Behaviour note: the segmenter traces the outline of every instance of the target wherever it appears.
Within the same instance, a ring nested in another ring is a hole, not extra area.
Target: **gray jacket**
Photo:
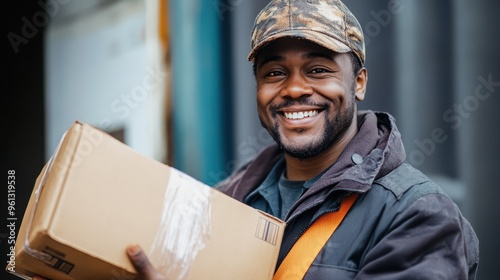
[[[360,195],[342,222],[315,259],[304,279],[475,279],[479,258],[478,240],[471,226],[462,215],[456,205],[439,187],[423,174],[404,162],[405,154],[399,133],[390,114],[365,111],[358,114],[359,131],[337,160],[321,178],[317,180],[294,205],[286,218],[287,225],[278,262],[278,266],[301,234],[321,215],[339,209],[340,201],[349,193],[357,191]],[[276,161],[283,156],[282,151],[275,145],[266,148],[255,158],[217,186],[221,191],[241,201],[264,180]]]

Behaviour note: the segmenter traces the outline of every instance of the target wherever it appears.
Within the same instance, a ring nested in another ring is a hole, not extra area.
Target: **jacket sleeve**
[[[477,238],[469,224],[462,216],[456,205],[447,196],[440,194],[429,194],[416,199],[408,208],[401,212],[395,218],[387,233],[367,254],[356,279],[475,279],[478,261],[479,251]]]

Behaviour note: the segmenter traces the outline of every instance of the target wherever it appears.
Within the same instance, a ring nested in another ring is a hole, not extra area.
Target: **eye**
[[[271,77],[281,76],[285,74],[284,73],[280,71],[271,71],[267,73],[266,76]]]
[[[310,73],[315,74],[325,73],[329,73],[332,72],[324,68],[314,68],[314,69],[310,71]]]

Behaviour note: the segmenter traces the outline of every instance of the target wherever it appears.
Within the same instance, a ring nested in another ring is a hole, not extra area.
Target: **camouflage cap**
[[[335,52],[344,53],[352,51],[356,54],[363,66],[365,59],[365,44],[362,29],[358,21],[346,6],[339,0],[272,0],[258,15],[255,21],[252,33],[251,50],[248,56],[248,61],[254,61],[256,54],[266,45],[276,39],[286,37],[295,37],[309,40]]]

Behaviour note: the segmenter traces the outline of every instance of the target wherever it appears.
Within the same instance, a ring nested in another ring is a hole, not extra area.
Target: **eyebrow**
[[[310,52],[305,54],[302,56],[309,59],[316,58],[323,58],[333,62],[335,62],[334,57],[326,53],[318,52]],[[280,55],[273,55],[266,57],[259,63],[258,68],[259,69],[261,68],[268,63],[273,62],[277,62],[284,61],[284,57]]]
[[[266,57],[262,60],[263,61],[259,63],[258,68],[258,69],[262,68],[265,64],[272,62],[277,62],[284,61],[284,57],[279,55],[274,55]]]

